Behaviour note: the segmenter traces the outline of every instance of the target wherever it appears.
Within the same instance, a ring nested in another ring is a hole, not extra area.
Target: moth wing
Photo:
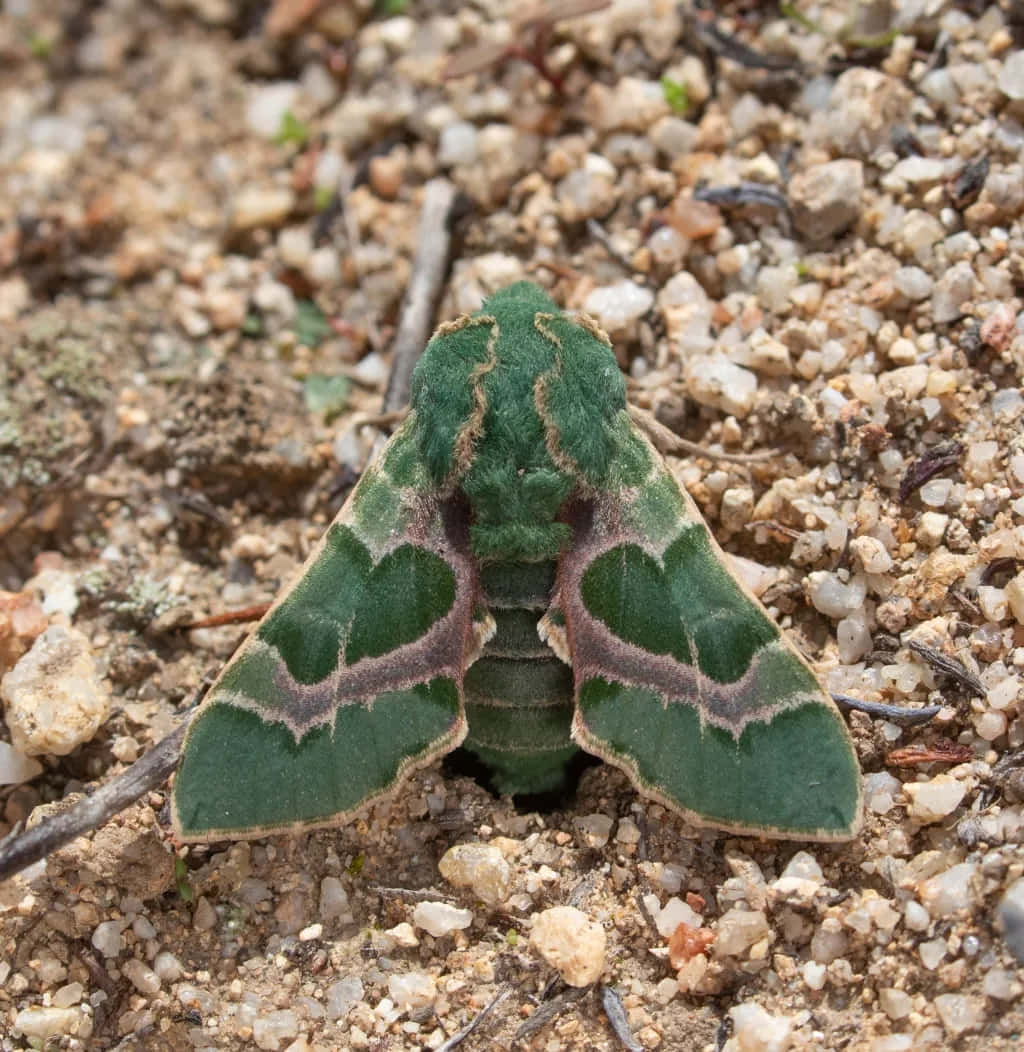
[[[336,823],[393,791],[408,773],[456,747],[466,735],[461,679],[472,640],[473,565],[468,553],[466,522],[436,498],[414,448],[409,420],[366,473],[301,570],[214,683],[187,731],[172,796],[172,821],[181,840],[251,837]]]
[[[558,592],[575,681],[574,739],[583,749],[625,770],[639,791],[662,802],[696,823],[750,835],[829,841],[850,839],[860,826],[861,778],[850,735],[838,710],[809,667],[732,570],[697,509],[658,454],[632,426],[623,424],[620,462],[631,466],[616,485],[575,506],[571,512],[575,542],[559,561]]]

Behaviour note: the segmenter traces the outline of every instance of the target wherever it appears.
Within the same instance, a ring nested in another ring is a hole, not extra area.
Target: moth
[[[638,791],[698,823],[742,834],[825,841],[850,839],[859,828],[860,773],[846,724],[811,670],[736,577],[689,496],[627,413],[624,382],[607,336],[591,318],[564,314],[540,288],[523,281],[490,296],[481,310],[440,326],[415,369],[410,413],[360,481],[298,575],[218,677],[188,729],[171,795],[174,827],[182,841],[259,836],[338,823],[392,792],[411,773],[461,745],[489,767],[500,792],[537,793],[560,787],[579,748],[623,769]]]

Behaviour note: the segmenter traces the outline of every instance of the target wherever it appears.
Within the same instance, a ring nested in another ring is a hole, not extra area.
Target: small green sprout
[[[688,89],[684,82],[674,80],[666,75],[662,75],[660,82],[664,98],[672,111],[679,116],[684,116],[688,111],[691,105],[691,101]]]
[[[303,146],[308,142],[311,133],[308,125],[297,118],[290,110],[286,110],[282,116],[279,129],[275,137],[275,142],[281,145],[293,145],[299,147]]]

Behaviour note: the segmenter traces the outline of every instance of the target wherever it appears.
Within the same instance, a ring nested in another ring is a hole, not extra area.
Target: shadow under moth
[[[564,315],[539,287],[523,282],[492,295],[480,311],[439,327],[414,373],[410,414],[363,477],[301,571],[215,682],[187,731],[171,800],[175,830],[183,841],[259,836],[337,823],[392,792],[408,774],[461,745],[486,764],[501,792],[536,793],[558,788],[579,748],[623,769],[639,792],[701,824],[744,834],[826,841],[851,838],[860,823],[860,773],[846,724],[811,670],[736,577],[689,496],[627,414],[624,381],[607,337],[589,317]]]

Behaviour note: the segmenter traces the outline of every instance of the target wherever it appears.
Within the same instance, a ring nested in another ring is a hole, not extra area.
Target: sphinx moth
[[[578,748],[622,768],[639,790],[702,825],[753,835],[824,840],[849,839],[860,821],[860,773],[846,725],[808,666],[736,577],[690,498],[627,414],[624,381],[607,337],[589,317],[564,315],[541,289],[524,281],[491,296],[480,311],[439,327],[414,373],[410,413],[356,487],[302,570],[218,677],[188,729],[171,797],[174,826],[182,841],[254,836],[336,823],[393,791],[406,775],[461,745],[487,764],[500,791],[532,794],[557,788]]]

